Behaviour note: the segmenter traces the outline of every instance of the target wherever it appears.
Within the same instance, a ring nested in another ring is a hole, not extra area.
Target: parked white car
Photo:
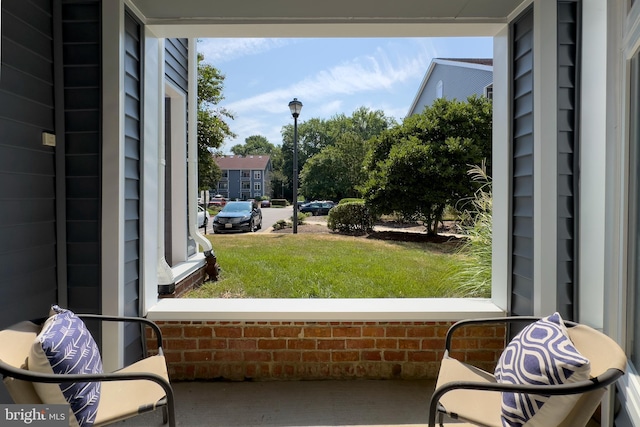
[[[198,228],[204,228],[206,234],[206,229],[208,224],[210,221],[210,215],[208,211],[201,206],[198,206],[198,210],[197,217]]]

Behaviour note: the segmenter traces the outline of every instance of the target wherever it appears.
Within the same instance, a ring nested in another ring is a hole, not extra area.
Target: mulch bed
[[[458,242],[464,239],[455,236],[445,235],[428,235],[425,233],[408,232],[396,231],[382,231],[378,232],[374,231],[365,236],[369,239],[387,240],[396,241],[427,243],[441,243]]]
[[[391,241],[413,242],[424,243],[458,243],[465,239],[456,236],[439,234],[437,235],[428,235],[426,232],[416,231],[414,227],[410,227],[406,225],[396,225],[399,230],[404,229],[413,228],[413,231],[376,231],[366,234],[354,235],[370,239],[384,240]],[[325,224],[314,224],[306,223],[298,226],[297,230],[298,234],[316,233],[335,234],[342,234],[331,231]],[[279,230],[271,230],[272,233],[280,233],[291,234],[294,230],[290,227]],[[386,222],[383,225],[387,227],[394,226],[394,223]]]

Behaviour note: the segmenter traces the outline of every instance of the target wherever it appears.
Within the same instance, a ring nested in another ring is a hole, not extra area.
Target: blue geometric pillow
[[[500,383],[540,385],[571,383],[589,379],[590,369],[590,362],[579,353],[572,344],[561,317],[557,312],[528,326],[515,336],[502,353],[495,370],[496,379]],[[549,396],[502,392],[502,426],[518,427],[523,426],[548,426],[555,425],[569,413],[573,405],[579,399],[579,395],[561,396]]]
[[[47,319],[40,333],[36,338],[30,352],[28,363],[28,369],[42,373],[71,374],[103,373],[101,358],[98,347],[83,321],[72,312],[55,306],[51,309],[56,313]],[[71,411],[80,426],[85,427],[91,427],[94,422],[99,402],[101,382],[82,382],[68,383],[57,384],[34,383],[34,388],[44,403],[54,404],[69,403]]]

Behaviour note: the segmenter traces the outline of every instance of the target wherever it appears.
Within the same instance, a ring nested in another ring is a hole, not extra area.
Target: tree
[[[348,189],[348,183],[344,174],[342,174],[346,167],[342,154],[336,147],[331,146],[326,148],[319,153],[308,160],[301,172],[301,191],[308,199],[329,200],[338,200],[344,197]]]
[[[212,152],[220,148],[226,138],[235,136],[224,118],[233,120],[233,114],[224,108],[216,106],[224,99],[222,94],[225,76],[216,68],[204,62],[204,56],[198,53],[198,62],[197,93],[198,91],[197,112],[198,124],[197,128],[198,146],[198,190],[207,190],[217,185],[221,177],[221,171],[214,159]]]
[[[429,234],[437,234],[437,226],[447,205],[454,205],[458,200],[472,196],[478,185],[466,174],[469,167],[486,161],[490,171],[491,147],[492,110],[490,100],[474,96],[463,102],[455,100],[438,99],[421,113],[407,118],[399,125],[384,132],[372,141],[372,146],[365,164],[370,173],[362,189],[368,204],[378,214],[401,213],[404,217],[422,220]]]
[[[319,199],[339,200],[346,197],[360,197],[357,189],[364,181],[366,174],[362,167],[366,152],[366,143],[358,134],[348,131],[337,137],[334,145],[325,148],[319,153],[310,158],[304,166],[301,172],[301,190],[308,198]]]
[[[325,147],[330,145],[331,141],[325,119],[312,118],[307,121],[298,124],[298,171],[302,171],[304,165],[309,158],[318,153]],[[287,125],[282,128],[282,144],[281,148],[282,158],[282,172],[284,176],[289,177],[285,193],[287,198],[292,197],[293,157],[294,129],[294,125]]]
[[[271,181],[272,196],[275,198],[290,198],[293,193],[284,191],[290,189],[290,177],[284,174],[284,160],[281,148],[280,146],[276,146],[270,155],[271,157],[271,161],[272,171],[270,175]]]
[[[270,143],[267,138],[261,135],[252,135],[245,139],[245,144],[236,144],[231,148],[231,152],[237,155],[245,156],[250,155],[269,155],[273,153],[276,149],[275,145]]]
[[[298,125],[298,167],[302,192],[307,198],[338,199],[344,197],[354,197],[359,195],[358,187],[367,176],[362,167],[366,152],[366,141],[394,123],[393,119],[386,117],[383,111],[373,111],[361,106],[350,117],[339,113],[328,120],[312,118]],[[292,178],[293,162],[293,139],[294,129],[293,125],[287,125],[282,128],[282,152],[283,162],[282,175]],[[309,160],[322,153],[322,157],[306,167]],[[287,194],[292,195],[291,180],[288,181]],[[314,179],[324,175],[324,180]],[[329,168],[321,172],[320,168]]]

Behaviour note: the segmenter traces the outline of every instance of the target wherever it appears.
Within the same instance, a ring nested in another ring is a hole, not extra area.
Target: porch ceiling
[[[155,29],[162,36],[212,37],[221,36],[362,36],[465,35],[492,36],[508,21],[508,17],[517,12],[528,0],[328,0],[320,1],[298,0],[129,0],[129,4],[138,10],[145,18],[145,23]],[[456,31],[444,30],[451,24],[459,24]]]

